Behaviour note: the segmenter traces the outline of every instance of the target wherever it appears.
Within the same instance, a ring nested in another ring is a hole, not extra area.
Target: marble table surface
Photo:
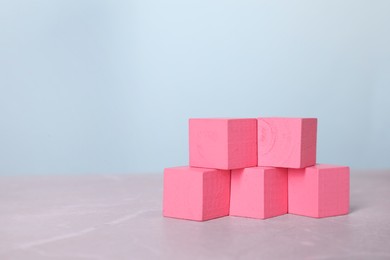
[[[292,215],[286,215],[266,220],[260,220],[232,217],[226,217],[205,222],[197,222],[162,218],[162,174],[137,175],[133,174],[126,175],[40,176],[0,176],[0,260],[91,259],[177,259],[368,259],[390,259],[390,171],[351,171],[351,213],[345,216],[317,219]]]

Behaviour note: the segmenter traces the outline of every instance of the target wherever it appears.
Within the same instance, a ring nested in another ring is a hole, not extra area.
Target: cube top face
[[[237,216],[264,219],[288,213],[287,212],[287,169],[266,167],[252,167],[238,170],[232,170],[231,175],[231,196],[230,215]]]
[[[166,168],[164,171],[164,183],[163,206],[163,216],[191,220],[202,221],[224,216],[228,215],[229,211],[230,185],[230,172],[222,170],[187,167],[176,167],[174,168]]]
[[[289,213],[319,218],[332,216],[343,215],[349,213],[349,206],[350,172],[349,167],[343,166],[327,165],[317,164],[317,165],[303,169],[289,169],[288,181],[289,189]]]
[[[204,173],[209,172],[213,172],[217,170],[215,169],[204,168],[196,167],[182,166],[178,166],[176,167],[172,167],[164,169],[164,171],[169,171],[182,172],[182,174],[194,174],[194,177],[198,177],[202,176]],[[201,173],[202,175],[200,175]]]
[[[315,165],[307,168],[320,170],[331,169],[339,169],[339,170],[343,168],[348,168],[349,170],[349,167],[347,166],[334,165],[326,164],[317,164]]]
[[[232,121],[255,120],[255,118],[237,118],[225,117],[227,118],[221,117],[216,117],[214,118],[191,118],[188,120],[193,121],[224,121],[222,122]]]
[[[254,167],[251,167],[240,169],[233,170],[235,171],[244,173],[244,175],[248,175],[251,174],[256,176],[257,177],[262,176],[263,179],[265,177],[263,176],[268,176],[268,175],[278,171],[278,168],[265,166],[258,166]]]
[[[213,118],[209,119],[189,119],[189,148],[190,166],[221,169],[234,169],[255,166],[257,165],[257,119],[232,119]]]
[[[267,166],[291,168],[302,168],[316,164],[317,118],[258,118],[258,166]]]

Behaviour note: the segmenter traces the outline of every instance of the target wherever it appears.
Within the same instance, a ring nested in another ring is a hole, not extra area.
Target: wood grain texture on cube
[[[315,165],[316,161],[317,129],[317,118],[278,118],[258,118],[258,166],[266,166],[292,168],[302,168]]]

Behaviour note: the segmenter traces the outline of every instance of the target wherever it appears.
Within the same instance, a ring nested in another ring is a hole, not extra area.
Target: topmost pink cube
[[[258,118],[258,166],[267,166],[291,168],[302,168],[315,165],[316,161],[317,126],[317,118]]]
[[[235,119],[211,118],[209,119],[189,119],[189,148],[190,166],[195,167],[212,168],[228,170],[257,166],[257,119]]]

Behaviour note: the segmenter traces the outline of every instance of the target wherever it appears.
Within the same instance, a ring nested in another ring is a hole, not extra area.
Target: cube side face
[[[259,167],[255,167],[253,168],[249,168],[236,170],[232,170],[231,175],[231,188],[230,211],[230,215],[235,216],[255,218],[263,219],[265,217],[264,210],[264,170]]]
[[[264,218],[268,218],[277,216],[287,214],[288,210],[288,170],[284,168],[275,168],[271,169],[264,170]]]
[[[301,140],[302,118],[258,118],[258,166],[265,166],[280,167],[291,168],[301,168]]]
[[[306,118],[302,120],[301,141],[301,145],[300,168],[302,168],[310,166],[314,166],[316,163],[317,138],[317,128],[318,122],[316,118]]]
[[[180,168],[168,168],[164,170],[164,179],[163,202],[163,216],[168,217],[192,220],[201,221],[203,220],[203,203],[202,199],[203,193],[203,172],[200,170],[193,170],[188,167],[182,167]]]
[[[288,213],[312,217],[319,217],[318,204],[319,206],[319,195],[318,191],[319,187],[319,182],[318,171],[313,167],[309,167],[302,169],[288,169]]]
[[[230,171],[224,170],[211,170],[205,172],[203,180],[203,212],[202,216],[203,220],[207,220],[230,215],[229,214],[230,204]]]
[[[207,168],[228,169],[228,120],[224,119],[189,119],[189,160],[190,166]]]
[[[349,210],[350,194],[350,171],[349,167],[338,167],[318,169],[319,175],[319,217],[327,217],[348,214]]]
[[[251,167],[257,166],[257,119],[233,119],[228,121],[228,169],[235,169]]]

